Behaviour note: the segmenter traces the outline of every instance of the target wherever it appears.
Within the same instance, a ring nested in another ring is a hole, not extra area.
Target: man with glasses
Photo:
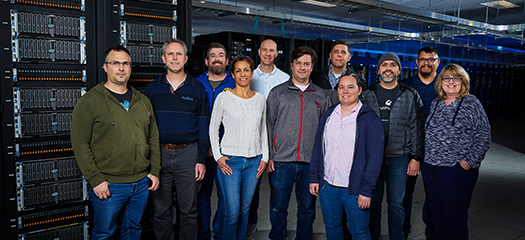
[[[363,93],[364,102],[373,109],[380,118],[383,124],[385,137],[385,146],[383,162],[380,174],[377,180],[375,192],[372,198],[370,224],[371,240],[379,240],[381,233],[381,204],[383,200],[384,188],[386,183],[388,210],[388,231],[391,240],[404,240],[405,236],[402,230],[405,212],[403,206],[403,200],[405,193],[405,186],[408,175],[413,176],[419,174],[420,162],[423,158],[424,144],[424,111],[423,104],[417,92],[412,88],[396,80],[400,76],[401,65],[399,57],[394,53],[385,53],[378,61],[378,75],[382,81],[373,85]]]
[[[111,239],[116,227],[117,216],[121,218],[120,239],[140,239],[141,233],[141,227],[140,222],[147,202],[149,191],[155,191],[159,186],[160,159],[159,140],[159,134],[152,106],[149,100],[137,90],[127,85],[131,72],[129,51],[121,45],[116,45],[108,49],[105,53],[105,61],[103,68],[107,75],[107,81],[96,86],[80,98],[73,111],[71,126],[71,141],[76,159],[82,173],[89,184],[89,192],[94,212],[93,229],[90,239]]]
[[[179,240],[197,239],[198,230],[197,211],[197,196],[201,181],[204,177],[206,169],[205,162],[209,145],[208,129],[209,119],[208,103],[204,86],[192,77],[183,69],[188,59],[186,43],[179,39],[172,39],[164,42],[162,59],[167,68],[167,72],[148,84],[144,94],[150,99],[153,105],[160,133],[162,168],[160,175],[160,188],[152,193],[152,200],[154,207],[153,228],[157,239],[174,239],[174,232],[172,223],[173,187],[175,190],[180,212],[180,231]]]
[[[418,52],[418,57],[416,61],[418,68],[418,74],[411,77],[403,81],[403,82],[417,91],[421,98],[425,109],[425,119],[428,117],[430,109],[431,102],[437,97],[437,93],[434,88],[438,76],[437,72],[440,62],[437,48],[430,46],[422,47]],[[405,209],[405,217],[403,226],[403,230],[406,238],[410,232],[411,228],[410,220],[412,207],[413,193],[417,179],[417,175],[415,176],[409,176],[406,183],[406,190],[403,205]],[[435,230],[432,223],[428,201],[427,203],[426,199],[423,208],[423,220],[426,226],[425,231],[425,235],[427,239],[435,239]]]

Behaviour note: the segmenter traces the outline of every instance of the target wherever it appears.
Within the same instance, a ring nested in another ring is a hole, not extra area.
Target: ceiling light
[[[502,0],[504,1],[497,1],[489,2],[479,3],[482,5],[494,8],[503,9],[519,7],[519,5],[506,1]]]
[[[301,1],[299,2],[304,3],[318,6],[323,7],[336,7],[337,5],[329,3],[313,0],[303,0],[305,1]]]

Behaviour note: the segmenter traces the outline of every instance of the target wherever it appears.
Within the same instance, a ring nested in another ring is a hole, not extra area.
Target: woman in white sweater
[[[225,204],[225,219],[223,229],[223,239],[246,239],[249,212],[250,206],[257,183],[266,166],[268,159],[268,146],[266,124],[266,110],[265,97],[261,94],[250,90],[250,81],[253,75],[254,63],[251,58],[245,56],[235,58],[231,64],[232,73],[237,86],[232,90],[220,93],[216,98],[211,116],[209,133],[213,155],[218,164],[217,175],[217,180],[221,189],[221,197]],[[221,122],[224,127],[224,136],[219,139]]]

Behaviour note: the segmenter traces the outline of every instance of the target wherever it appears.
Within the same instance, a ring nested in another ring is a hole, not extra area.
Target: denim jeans
[[[248,158],[233,156],[226,156],[230,159],[225,162],[232,170],[233,173],[230,175],[224,174],[221,169],[217,166],[217,178],[222,193],[221,198],[223,199],[225,208],[224,209],[223,239],[231,240],[235,239],[242,240],[246,240],[246,234],[250,207],[254,192],[259,179],[256,177],[262,156],[260,155],[252,158]]]
[[[297,231],[296,239],[311,239],[313,230],[313,224],[315,216],[315,204],[316,198],[309,193],[310,176],[309,174],[310,164],[306,163],[292,162],[274,162],[275,172],[270,173],[269,177],[271,189],[270,206],[270,212],[271,230],[268,237],[273,240],[284,240],[286,236],[288,210],[291,194],[295,182],[295,192],[298,205],[297,218]]]
[[[140,223],[147,201],[149,193],[148,189],[149,183],[149,178],[145,177],[137,182],[129,183],[109,183],[108,188],[110,192],[110,196],[107,201],[99,199],[95,194],[91,185],[89,188],[90,199],[92,203],[94,213],[93,228],[91,236],[92,240],[107,239],[111,239],[116,227],[117,216],[121,218],[121,235],[120,239],[125,240],[140,239],[142,229]]]
[[[324,187],[319,190],[319,198],[321,207],[323,214],[323,218],[326,228],[327,239],[344,239],[342,220],[343,211],[345,211],[348,219],[348,228],[353,240],[369,240],[370,236],[369,227],[368,229],[370,214],[370,208],[364,209],[360,209],[358,205],[358,195],[350,195],[347,188],[333,186],[325,181]]]
[[[376,184],[376,188],[372,200],[370,222],[370,227],[371,239],[378,240],[381,234],[381,204],[383,200],[384,187],[386,181],[386,189],[388,209],[388,231],[391,240],[406,240],[402,229],[404,220],[404,212],[403,203],[407,178],[407,169],[410,158],[406,155],[401,157],[385,158]]]
[[[197,239],[198,232],[197,209],[197,196],[200,183],[195,180],[195,166],[197,162],[198,149],[198,145],[195,143],[184,148],[172,150],[161,149],[161,163],[160,182],[159,189],[151,193],[152,198],[152,202],[154,206],[153,227],[154,232],[157,239],[174,239],[174,230],[172,224],[172,218],[173,192],[175,190],[180,212],[180,239]]]

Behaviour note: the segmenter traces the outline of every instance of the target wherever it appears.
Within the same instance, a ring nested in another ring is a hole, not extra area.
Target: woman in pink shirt
[[[384,137],[382,124],[376,113],[359,99],[364,84],[360,76],[352,72],[342,76],[337,86],[340,104],[334,105],[323,114],[319,123],[310,168],[310,193],[319,197],[328,239],[343,239],[342,215],[344,210],[347,215],[349,230],[354,240],[361,239],[370,239],[369,224],[371,199],[381,167],[383,157]]]

